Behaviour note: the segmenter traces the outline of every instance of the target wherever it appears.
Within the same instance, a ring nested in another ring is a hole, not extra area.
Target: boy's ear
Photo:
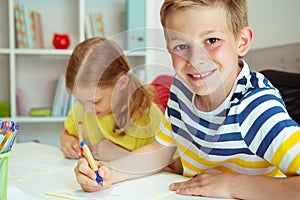
[[[121,90],[123,90],[127,88],[129,81],[129,77],[125,74],[126,75],[122,75],[118,81],[117,84],[117,88]]]
[[[238,46],[238,55],[241,57],[245,55],[246,55],[246,54],[249,50],[251,46],[253,38],[253,31],[250,27],[246,27],[242,30],[241,34],[240,39]]]

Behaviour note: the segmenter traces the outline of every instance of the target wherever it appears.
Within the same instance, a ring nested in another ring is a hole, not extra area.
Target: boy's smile
[[[170,13],[166,20],[166,36],[168,49],[172,57],[173,66],[178,76],[189,85],[194,92],[202,98],[206,96],[211,100],[215,92],[221,93],[220,91],[224,94],[222,98],[224,100],[229,93],[240,70],[238,66],[238,46],[239,42],[235,38],[228,24],[225,11],[221,8],[189,8],[171,13]],[[191,25],[192,22],[198,26]]]

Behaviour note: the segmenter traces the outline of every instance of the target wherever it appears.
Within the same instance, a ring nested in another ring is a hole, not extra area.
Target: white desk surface
[[[115,184],[109,189],[95,193],[86,193],[81,190],[76,180],[73,170],[78,161],[72,160],[64,159],[60,150],[55,147],[37,143],[30,142],[28,143],[18,143],[14,145],[13,152],[9,158],[8,169],[8,200],[20,199],[16,197],[22,197],[22,200],[30,200],[67,199],[66,196],[70,199],[87,199],[91,200],[102,199],[128,199],[132,200],[137,199],[161,199],[168,200],[184,199],[211,200],[217,198],[212,198],[185,196],[178,195],[168,190],[168,187],[171,182],[182,181],[187,179],[184,177],[168,173],[161,173],[137,179],[122,182],[122,183]]]

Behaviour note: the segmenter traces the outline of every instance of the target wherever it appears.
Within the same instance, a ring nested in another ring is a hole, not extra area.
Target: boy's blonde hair
[[[115,116],[114,133],[121,135],[125,135],[124,131],[130,123],[130,119],[134,121],[136,119],[144,115],[147,115],[152,103],[153,96],[140,82],[130,71],[131,69],[121,48],[113,41],[105,38],[96,37],[94,38],[89,38],[76,46],[67,64],[66,73],[66,85],[67,89],[71,94],[77,84],[81,87],[88,87],[94,89],[99,87],[104,88],[114,87],[121,76],[126,75],[129,79],[127,90],[128,97],[123,97],[128,99],[124,105],[123,104],[122,112]]]
[[[219,7],[224,8],[226,12],[228,25],[229,27],[232,31],[236,39],[238,37],[242,30],[244,28],[248,26],[248,19],[247,0],[165,0],[161,8],[160,12],[161,22],[163,27],[166,28],[166,19],[168,15],[169,14],[175,11],[193,7]]]

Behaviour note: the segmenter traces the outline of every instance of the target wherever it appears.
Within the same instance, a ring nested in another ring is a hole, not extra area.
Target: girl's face
[[[112,113],[112,101],[113,87],[103,89],[98,87],[97,89],[93,88],[81,87],[77,87],[73,94],[77,99],[79,103],[83,106],[85,112],[94,114],[100,117],[104,116],[108,114]]]
[[[228,95],[240,70],[238,66],[238,48],[239,42],[235,39],[233,34],[228,25],[225,12],[220,8],[190,8],[174,12],[169,14],[166,21],[166,29],[167,46],[172,58],[173,66],[177,74],[183,81],[187,83],[194,92],[200,96],[210,95],[214,92],[222,90],[224,91],[224,95]]]

